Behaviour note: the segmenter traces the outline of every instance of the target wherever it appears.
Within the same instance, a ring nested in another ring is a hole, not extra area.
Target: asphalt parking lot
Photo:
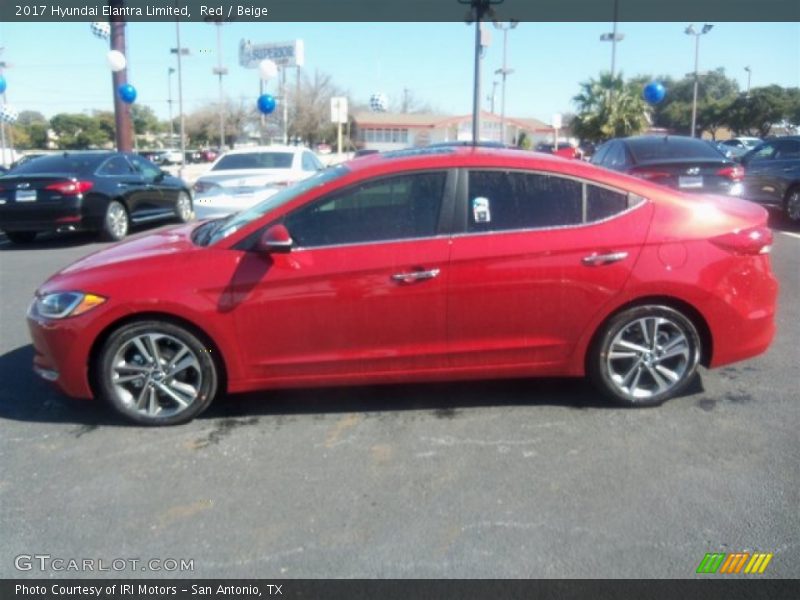
[[[102,246],[86,235],[53,237],[22,249],[0,240],[0,578],[116,575],[15,569],[17,555],[45,554],[66,559],[192,559],[193,572],[122,570],[124,576],[257,577],[575,577],[692,577],[706,552],[758,551],[775,553],[764,577],[798,577],[800,561],[800,406],[797,377],[800,360],[800,231],[778,220],[772,264],[781,283],[777,338],[766,356],[702,374],[687,394],[656,409],[626,410],[607,406],[584,381],[543,380],[282,391],[227,398],[189,425],[157,430],[128,426],[102,404],[66,398],[33,375],[24,314],[33,292],[53,271]]]

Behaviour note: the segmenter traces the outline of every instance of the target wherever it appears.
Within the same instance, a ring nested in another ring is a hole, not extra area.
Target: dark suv
[[[743,156],[740,161],[745,168],[744,197],[755,202],[780,207],[793,222],[800,223],[800,136],[787,136],[764,142]]]

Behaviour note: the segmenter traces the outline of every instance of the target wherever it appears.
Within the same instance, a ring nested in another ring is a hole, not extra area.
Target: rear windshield
[[[653,137],[632,140],[628,140],[628,147],[637,162],[644,162],[653,160],[688,159],[706,158],[711,159],[721,159],[721,153],[712,146],[701,140],[673,138]]]
[[[211,170],[265,169],[288,169],[292,167],[293,154],[286,152],[255,152],[251,153],[233,154],[224,155]]]
[[[24,161],[13,169],[13,174],[62,173],[82,173],[93,172],[99,165],[103,161],[108,158],[109,154],[94,155],[67,154],[69,155],[58,154],[60,155],[41,156]]]

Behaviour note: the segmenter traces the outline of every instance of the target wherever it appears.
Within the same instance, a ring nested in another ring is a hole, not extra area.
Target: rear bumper
[[[48,231],[99,230],[102,224],[102,216],[87,213],[80,198],[74,198],[66,201],[0,205],[0,230],[14,232],[30,231],[39,232]]]

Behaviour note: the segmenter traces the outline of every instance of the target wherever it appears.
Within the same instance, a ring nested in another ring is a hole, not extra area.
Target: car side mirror
[[[261,236],[258,243],[258,251],[265,253],[286,253],[291,251],[293,241],[286,226],[282,224],[277,224],[268,228]]]

